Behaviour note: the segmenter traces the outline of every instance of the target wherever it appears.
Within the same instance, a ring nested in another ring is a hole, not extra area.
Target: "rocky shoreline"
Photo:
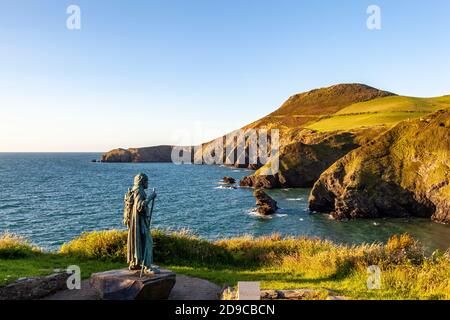
[[[358,218],[403,217],[413,216],[433,219],[435,221],[446,223],[450,223],[450,110],[442,110],[425,117],[415,120],[403,122],[381,136],[373,142],[350,153],[338,161],[322,174],[312,189],[309,201],[309,208],[313,211],[329,213],[337,219]]]
[[[449,97],[430,98],[424,105],[421,118],[409,119],[409,115],[417,111],[392,109],[390,113],[401,112],[405,120],[389,125],[372,121],[366,125],[343,130],[341,124],[346,118],[361,115],[366,117],[377,116],[372,104],[365,106],[365,102],[389,100],[390,106],[393,98],[403,98],[391,93],[359,84],[343,84],[291,96],[277,111],[241,129],[263,129],[280,128],[279,171],[275,174],[266,174],[270,164],[248,164],[248,144],[244,150],[246,163],[233,166],[255,169],[255,173],[240,180],[238,185],[258,189],[291,188],[313,188],[308,202],[311,212],[329,213],[336,219],[344,219],[412,216],[430,218],[441,223],[450,223],[450,194],[449,177],[450,127],[448,123],[450,103]],[[116,149],[102,155],[101,162],[171,162],[171,156],[174,146],[157,146],[145,148]],[[307,125],[322,122],[334,117],[338,130],[312,130]],[[202,144],[203,149],[194,154],[194,147],[188,147],[192,152],[192,159],[203,159],[211,150],[213,142]],[[235,148],[232,153],[238,155]]]

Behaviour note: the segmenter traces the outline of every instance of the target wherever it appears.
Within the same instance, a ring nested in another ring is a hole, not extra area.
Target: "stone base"
[[[168,298],[176,280],[176,274],[169,270],[161,270],[161,273],[152,275],[143,274],[142,278],[140,278],[140,271],[130,271],[127,269],[120,269],[110,271],[92,274],[90,279],[90,283],[98,292],[101,299],[108,300],[163,300]]]

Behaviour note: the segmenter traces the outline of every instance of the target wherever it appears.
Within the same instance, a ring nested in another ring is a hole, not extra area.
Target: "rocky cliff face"
[[[294,142],[299,142],[306,138],[310,132],[302,131],[305,125],[318,120],[322,117],[338,111],[351,104],[394,95],[392,93],[380,90],[361,84],[340,84],[326,88],[318,89],[292,96],[279,108],[274,112],[263,118],[242,128],[244,131],[250,129],[279,129],[281,137],[280,143],[282,147],[290,144]],[[173,146],[155,146],[157,147],[121,149],[115,149],[108,152],[103,155],[101,160],[104,162],[169,162],[171,153]],[[247,160],[246,164],[235,165],[239,167],[248,167],[252,169],[258,169],[262,164],[250,165]],[[213,142],[207,142],[202,145],[204,149],[202,153],[210,153],[209,148]],[[198,151],[195,156],[198,158]]]
[[[309,199],[310,210],[320,212],[331,213],[333,217],[338,219],[366,217],[371,218],[388,216],[395,217],[415,216],[431,218],[436,221],[450,223],[450,109],[445,109],[415,120],[405,121],[400,123],[371,142],[351,152],[335,163],[322,174],[314,186]]]
[[[270,163],[257,171],[253,175],[245,177],[239,182],[241,186],[270,189],[275,188],[307,188],[312,187],[322,173],[335,162],[352,150],[357,148],[369,141],[386,129],[382,126],[377,128],[358,130],[351,132],[342,132],[316,133],[309,130],[304,130],[304,136],[300,138],[298,136],[286,145],[281,147],[279,154],[279,172],[274,175],[270,175],[264,174],[270,165]]]
[[[282,147],[279,154],[279,161],[280,167],[279,172],[274,175],[267,175],[263,174],[266,167],[261,168],[254,175],[245,177],[240,181],[240,185],[249,187],[262,188],[303,187],[311,187],[315,182],[323,171],[324,171],[332,164],[350,151],[360,146],[354,142],[354,136],[350,133],[342,133],[324,137],[321,141],[315,144],[307,144],[303,142],[295,142]]]
[[[278,173],[274,175],[268,169],[271,164],[257,163],[250,163],[248,155],[249,147],[249,139],[245,143],[246,148],[235,148],[231,152],[227,150],[229,158],[244,159],[243,163],[234,162],[234,166],[255,169],[256,173],[241,180],[239,185],[258,188],[312,187],[322,173],[336,161],[352,150],[366,144],[402,120],[423,116],[432,111],[450,106],[450,96],[425,99],[399,96],[361,84],[340,84],[294,95],[287,99],[283,105],[272,113],[242,128],[242,133],[250,129],[264,130],[279,129],[280,146],[278,155],[280,164]],[[173,146],[159,146],[157,147],[130,149],[116,149],[105,154],[101,159],[105,162],[170,162]],[[215,149],[216,142],[221,143],[225,149],[225,136],[218,139],[204,143],[201,148],[190,147],[193,152],[192,157],[196,164],[210,164],[215,162]],[[227,163],[224,155],[223,163]]]

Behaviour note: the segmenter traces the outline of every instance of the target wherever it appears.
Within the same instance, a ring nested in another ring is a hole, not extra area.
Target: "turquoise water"
[[[252,214],[255,204],[251,189],[244,188],[230,189],[220,184],[221,178],[226,175],[239,179],[253,171],[215,166],[177,165],[164,163],[148,164],[115,164],[91,163],[90,160],[99,158],[101,154],[76,153],[40,154],[0,154],[0,233],[5,230],[28,237],[35,243],[47,249],[56,249],[63,243],[85,231],[121,228],[123,195],[132,184],[134,175],[140,172],[148,173],[151,187],[157,187],[158,197],[155,206],[153,227],[174,229],[187,229],[204,238],[213,239],[249,234],[254,235],[264,235],[276,232],[285,235],[302,235],[329,239],[341,243],[357,243],[387,240],[391,234],[408,232],[424,243],[428,249],[446,249],[450,247],[450,226],[442,225],[421,219],[400,219],[362,220],[343,222],[331,221],[327,215],[310,215],[307,209],[308,189],[273,190],[269,192],[278,202],[281,210],[269,220]]]

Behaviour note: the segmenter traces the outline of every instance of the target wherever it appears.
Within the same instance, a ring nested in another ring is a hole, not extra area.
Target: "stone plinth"
[[[92,274],[90,279],[90,283],[98,292],[101,299],[108,300],[160,300],[167,299],[176,281],[176,274],[169,270],[161,270],[161,273],[152,275],[143,274],[142,278],[140,278],[140,271],[130,271],[127,269],[120,269],[110,271]]]

